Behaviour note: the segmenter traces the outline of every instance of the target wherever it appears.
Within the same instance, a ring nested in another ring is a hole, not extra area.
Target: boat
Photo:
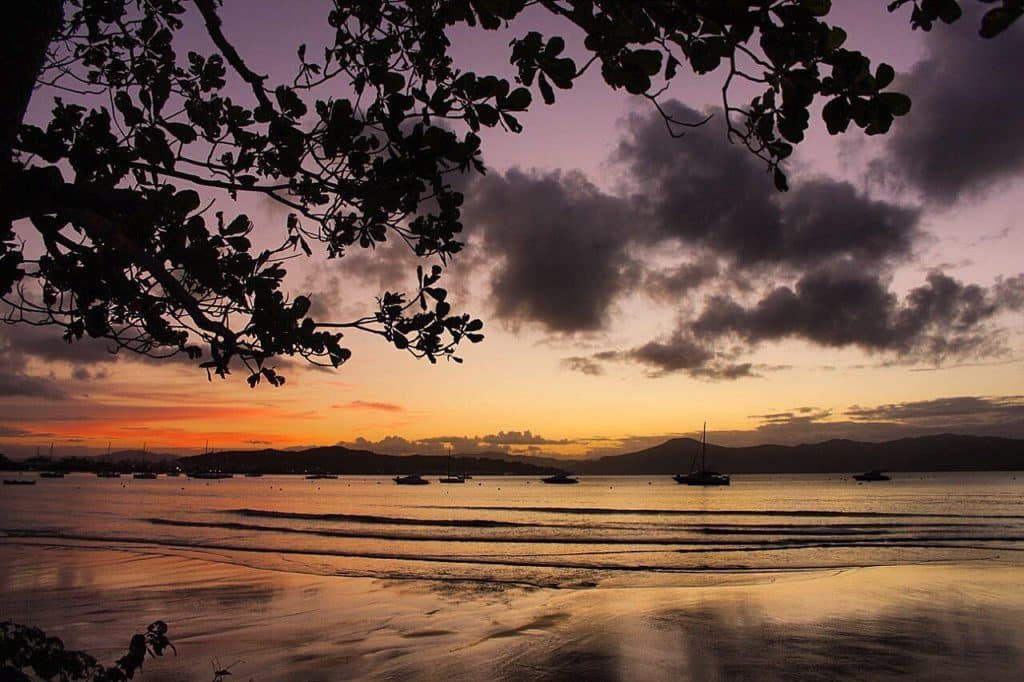
[[[451,471],[451,460],[452,456],[449,450],[448,457],[448,469],[446,477],[439,477],[438,482],[444,484],[461,484],[465,482],[465,478],[460,475],[452,476]]]
[[[396,484],[403,485],[424,485],[429,484],[429,481],[416,474],[410,474],[412,475],[397,476],[393,479]]]
[[[173,471],[168,471],[166,474],[167,477],[178,477],[180,476],[180,472],[176,470],[171,470]]]
[[[578,479],[573,477],[568,473],[560,473],[541,479],[542,482],[548,484],[575,484],[580,483]]]
[[[133,479],[152,480],[157,479],[157,474],[152,472],[139,472],[133,474]]]
[[[891,480],[891,477],[887,475],[880,470],[872,470],[867,472],[853,476],[854,480],[861,481],[887,481]]]
[[[36,485],[36,480],[32,479],[3,479],[3,485]]]
[[[261,477],[264,475],[262,473],[258,472],[246,472],[248,473],[244,473],[244,477],[251,478],[256,478]]]
[[[120,478],[121,474],[118,472],[97,472],[96,475],[99,478]]]
[[[707,470],[706,465],[706,423],[705,421],[701,446],[701,469],[696,471],[692,468],[695,462],[691,462],[691,471],[686,474],[676,474],[673,478],[677,483],[686,485],[697,486],[726,486],[730,485],[730,477],[725,474]]]
[[[194,472],[187,474],[189,478],[210,480],[225,479],[234,477],[232,473],[218,472]]]
[[[39,474],[40,478],[64,478],[65,474],[63,472],[51,471],[46,471]]]
[[[323,473],[316,473],[314,474],[309,474],[304,478],[311,480],[319,480],[324,479],[333,480],[338,478],[338,476],[333,474]]]

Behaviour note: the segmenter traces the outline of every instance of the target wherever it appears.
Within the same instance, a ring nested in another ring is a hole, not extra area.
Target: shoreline
[[[58,543],[14,543],[3,540],[1,618],[34,625],[105,661],[120,655],[131,634],[157,619],[167,620],[179,656],[148,661],[143,672],[148,680],[205,679],[215,657],[224,665],[242,658],[233,673],[246,679],[443,678],[588,677],[598,679],[714,679],[762,672],[761,678],[814,675],[819,666],[829,674],[882,677],[919,674],[1000,678],[1024,661],[1024,566],[1001,559],[818,570],[744,572],[738,582],[726,571],[704,574],[692,585],[628,584],[615,579],[592,585],[556,588],[468,581],[443,575],[429,581],[324,575],[234,564],[229,556],[152,548],[118,548]],[[876,651],[872,661],[850,656],[850,648]]]

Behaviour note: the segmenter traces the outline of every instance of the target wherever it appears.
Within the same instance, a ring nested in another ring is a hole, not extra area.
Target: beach
[[[370,481],[326,481],[312,497],[310,482],[287,479],[214,482],[159,480],[157,488],[72,477],[51,487],[53,503],[30,519],[31,490],[5,495],[0,607],[1,618],[38,626],[106,662],[122,654],[131,635],[158,618],[166,621],[178,654],[146,662],[147,680],[211,679],[214,668],[231,666],[232,679],[277,680],[391,679],[814,679],[855,678],[1014,679],[1024,661],[1024,582],[1015,481],[980,477],[957,483],[941,477],[881,489],[829,484],[862,499],[858,509],[833,495],[809,499],[799,491],[826,486],[827,481],[755,481],[729,491],[691,492],[644,480],[602,482],[561,494],[560,507],[538,505],[550,493],[522,481],[488,480],[473,489],[401,491]],[[282,499],[260,499],[263,515],[224,514],[257,485],[282,488]],[[182,492],[190,497],[168,520],[217,526],[153,524],[151,512]],[[769,496],[775,490],[774,509],[754,507],[752,495]],[[85,512],[69,513],[85,497],[95,501]],[[936,505],[934,493],[954,486],[945,493],[946,507]],[[891,512],[873,510],[881,498],[889,498]],[[61,506],[69,515],[58,528]]]

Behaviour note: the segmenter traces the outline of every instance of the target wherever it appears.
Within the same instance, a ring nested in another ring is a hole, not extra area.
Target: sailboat
[[[429,484],[429,480],[423,478],[417,474],[412,474],[408,475],[400,475],[393,478],[395,483],[401,485],[424,485]]]
[[[872,470],[861,474],[853,476],[854,480],[865,482],[878,481],[888,481],[892,479],[881,470]]]
[[[447,471],[447,475],[444,477],[439,477],[438,482],[444,484],[461,484],[465,482],[464,476],[452,476],[451,471],[451,462],[452,456],[450,448],[448,452]]]
[[[730,476],[707,470],[706,465],[706,421],[704,424],[702,441],[701,446],[701,469],[698,471],[694,471],[691,464],[691,471],[686,474],[676,474],[673,478],[677,483],[694,486],[726,486],[730,485]]]
[[[564,472],[566,473],[560,473],[547,477],[541,479],[541,482],[548,484],[579,484],[579,479],[572,477],[570,473]]]

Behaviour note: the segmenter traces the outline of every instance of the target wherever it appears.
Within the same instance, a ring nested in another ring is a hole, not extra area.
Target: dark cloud
[[[762,422],[753,430],[715,431],[715,442],[737,446],[771,443],[790,444],[818,442],[836,438],[866,441],[881,441],[946,433],[1018,438],[1024,438],[1024,396],[959,396],[866,407],[852,405],[844,411],[809,407],[752,416]]]
[[[658,342],[652,341],[629,352],[624,355],[646,366],[656,368],[657,372],[665,373],[703,368],[714,359],[714,354],[710,349],[687,333],[683,331],[678,331],[675,335],[665,342]]]
[[[681,264],[667,270],[649,270],[645,275],[643,284],[646,292],[653,296],[669,300],[677,300],[681,297],[689,294],[703,285],[715,279],[721,273],[718,263],[713,260],[699,260]]]
[[[991,354],[997,350],[996,340],[984,323],[1001,311],[1020,309],[1017,301],[997,289],[965,284],[940,272],[929,273],[926,284],[911,290],[901,302],[881,276],[852,267],[831,267],[809,273],[800,278],[793,287],[777,287],[753,305],[745,306],[728,297],[713,298],[692,325],[692,329],[703,338],[734,335],[753,345],[765,341],[796,338],[831,347],[857,346],[870,351],[888,351],[917,360],[938,361],[948,358],[974,357]]]
[[[17,397],[24,398],[40,398],[50,400],[59,400],[67,398],[67,394],[57,381],[50,377],[32,375],[19,370],[12,371],[6,370],[0,370],[0,397],[9,398]]]
[[[43,327],[23,324],[0,325],[0,350],[9,355],[30,356],[45,362],[64,362],[87,365],[116,362],[118,355],[111,352],[106,342],[88,337],[69,342],[62,338],[62,329],[53,326]]]
[[[392,403],[373,401],[356,400],[348,403],[331,405],[331,408],[346,410],[374,411],[391,412],[403,412],[404,408],[400,405]]]
[[[592,376],[599,376],[605,373],[602,365],[594,359],[582,356],[565,357],[560,363],[564,368],[569,370]]]
[[[930,272],[924,284],[911,290],[901,299],[891,290],[885,276],[867,271],[852,263],[831,264],[801,276],[793,286],[776,286],[754,303],[744,304],[728,295],[710,296],[701,312],[691,319],[684,319],[667,340],[656,340],[626,351],[610,351],[564,361],[566,368],[593,373],[601,370],[601,362],[632,361],[648,368],[651,377],[682,372],[699,379],[738,379],[780,369],[741,361],[741,357],[767,342],[796,339],[827,347],[857,347],[870,352],[885,353],[903,363],[926,362],[940,364],[944,361],[997,355],[1004,351],[1002,330],[991,323],[998,314],[1024,310],[1024,276],[1000,279],[990,288],[964,283],[938,271]]]
[[[878,262],[907,255],[918,230],[919,210],[869,198],[847,183],[824,178],[794,183],[794,191],[782,195],[773,188],[763,163],[740,145],[729,145],[715,125],[690,130],[683,138],[670,138],[659,115],[648,112],[634,114],[626,120],[626,131],[614,157],[625,166],[638,191],[632,198],[635,213],[651,220],[651,239],[675,238],[692,245],[700,245],[743,266],[777,264],[798,268],[842,257]],[[698,112],[677,101],[670,101],[664,107],[680,120],[699,120]]]
[[[847,183],[821,178],[795,183],[792,193],[777,193],[760,161],[739,146],[729,144],[713,126],[693,130],[680,140],[669,137],[658,114],[648,111],[628,117],[614,158],[625,172],[626,195],[612,195],[599,190],[578,172],[529,173],[514,169],[504,174],[493,173],[470,187],[464,217],[469,233],[480,238],[474,245],[488,257],[479,261],[489,273],[495,316],[514,323],[534,323],[553,333],[597,332],[609,326],[611,306],[625,295],[641,291],[657,301],[672,301],[684,316],[701,289],[720,292],[729,303],[729,293],[749,287],[748,271],[759,273],[753,281],[774,277],[800,277],[845,263],[862,272],[883,272],[907,257],[918,234],[919,210],[872,199]],[[637,361],[657,374],[680,371],[707,378],[736,378],[755,374],[757,368],[736,358],[722,358],[685,323],[672,338],[654,340],[615,357]],[[568,357],[562,364],[572,371],[598,375],[603,357]],[[675,100],[665,107],[679,119],[694,120],[702,116]],[[887,303],[892,294],[881,289],[876,302]]]
[[[34,432],[28,430],[0,425],[0,437],[18,437],[35,435]]]
[[[638,221],[622,199],[602,193],[579,173],[528,174],[514,169],[503,175],[493,173],[482,179],[472,188],[464,219],[470,230],[482,232],[481,247],[492,257],[495,268],[490,288],[496,316],[511,322],[536,322],[551,332],[570,333],[599,330],[606,322],[609,307],[618,294],[630,285],[630,259],[626,250]]]
[[[484,443],[496,445],[561,445],[573,443],[574,441],[564,439],[554,440],[542,437],[528,430],[524,431],[500,431],[496,434],[491,434],[483,436],[479,440]]]
[[[382,454],[404,455],[413,454],[444,454],[450,450],[457,454],[469,454],[487,451],[495,451],[509,453],[535,450],[538,446],[571,444],[577,441],[549,439],[527,430],[525,431],[503,431],[483,436],[438,436],[415,439],[409,439],[399,436],[388,436],[376,441],[359,437],[350,442],[340,442],[339,444],[347,447],[370,450]],[[513,446],[527,446],[516,451]]]
[[[847,416],[858,421],[897,421],[907,423],[930,424],[937,422],[947,424],[952,420],[962,421],[966,419],[973,422],[996,423],[1024,420],[1024,396],[985,397],[981,396],[960,396],[929,400],[889,404],[872,407],[851,406],[846,412]]]
[[[971,15],[951,26],[939,25],[927,35],[925,56],[897,86],[912,98],[913,107],[909,117],[895,125],[887,140],[887,154],[880,166],[884,173],[918,188],[929,201],[947,205],[966,195],[981,193],[1024,171],[1024,140],[1020,124],[1024,107],[1024,89],[1021,85],[1020,73],[1024,58],[1024,24],[1018,22],[1003,34],[992,40],[981,39],[977,34],[978,18]],[[972,7],[968,14],[979,12]]]

